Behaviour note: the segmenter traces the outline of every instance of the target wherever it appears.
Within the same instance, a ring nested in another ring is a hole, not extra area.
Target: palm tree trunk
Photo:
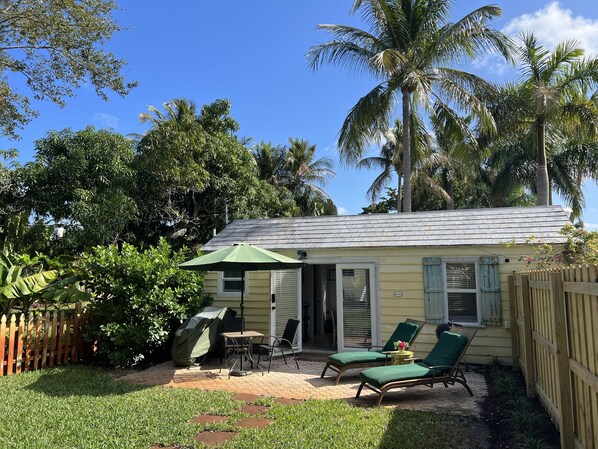
[[[446,210],[454,210],[454,184],[452,180],[449,176],[448,170],[444,169],[443,172],[443,187],[445,191],[446,191],[450,198],[446,203]]]
[[[402,134],[403,154],[403,212],[411,212],[411,150],[410,127],[410,93],[407,89],[403,89],[402,92],[403,136]]]
[[[397,213],[401,213],[402,195],[402,176],[400,172],[397,172],[398,176],[397,189]]]
[[[550,188],[548,176],[545,142],[545,122],[543,118],[538,118],[536,121],[537,145],[537,181],[536,185],[537,193],[537,200],[536,204],[542,206],[542,205],[547,206],[549,203],[549,193]]]

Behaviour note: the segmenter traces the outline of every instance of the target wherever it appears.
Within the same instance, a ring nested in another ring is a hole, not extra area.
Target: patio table
[[[252,352],[252,340],[258,337],[264,337],[264,334],[256,331],[245,331],[243,332],[225,332],[221,334],[225,339],[226,341],[225,347],[229,347],[228,341],[230,340],[231,351],[236,356],[233,364],[229,370],[229,376],[245,376],[250,374],[253,372],[243,370],[243,358],[246,357],[250,363],[253,370],[254,363],[264,375],[264,369],[253,359]],[[240,369],[236,370],[234,369],[238,362],[240,363]],[[226,359],[224,364],[228,365],[228,358],[229,354],[226,354]]]

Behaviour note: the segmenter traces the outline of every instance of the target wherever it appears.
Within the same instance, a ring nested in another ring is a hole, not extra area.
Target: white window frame
[[[225,282],[224,273],[226,272],[218,272],[218,296],[229,297],[237,297],[241,294],[241,290],[225,291],[224,286],[224,280]],[[247,295],[248,289],[248,283],[249,273],[245,271],[244,278],[244,289],[243,293]],[[229,281],[236,281],[234,280],[240,281],[242,277],[235,278],[227,277],[226,280]]]
[[[477,317],[476,322],[455,322],[465,327],[470,326],[480,326],[482,322],[481,288],[480,287],[480,261],[479,257],[451,257],[451,258],[442,258],[442,270],[444,293],[443,303],[444,311],[444,315],[447,321],[449,320],[448,293],[470,293],[474,291],[471,289],[461,289],[449,288],[447,284],[447,274],[446,267],[447,263],[473,263],[475,271],[476,285],[475,294],[476,292],[476,313]]]

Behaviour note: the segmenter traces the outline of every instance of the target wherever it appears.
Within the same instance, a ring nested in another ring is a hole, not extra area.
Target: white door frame
[[[343,310],[342,269],[369,269],[370,283],[370,295],[371,307],[370,311],[371,317],[371,333],[372,345],[378,345],[380,341],[380,307],[378,281],[378,264],[371,262],[349,262],[345,263],[336,263],[336,270],[337,322],[337,348],[339,352],[360,350],[357,348],[344,348],[344,315]]]

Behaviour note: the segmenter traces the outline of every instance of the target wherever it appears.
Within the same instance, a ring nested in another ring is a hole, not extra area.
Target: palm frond
[[[382,132],[386,129],[395,106],[395,89],[387,83],[381,83],[364,96],[357,103],[350,111],[342,126],[339,136],[338,144],[341,161],[349,165],[354,164],[361,158],[367,145],[378,140]]]

